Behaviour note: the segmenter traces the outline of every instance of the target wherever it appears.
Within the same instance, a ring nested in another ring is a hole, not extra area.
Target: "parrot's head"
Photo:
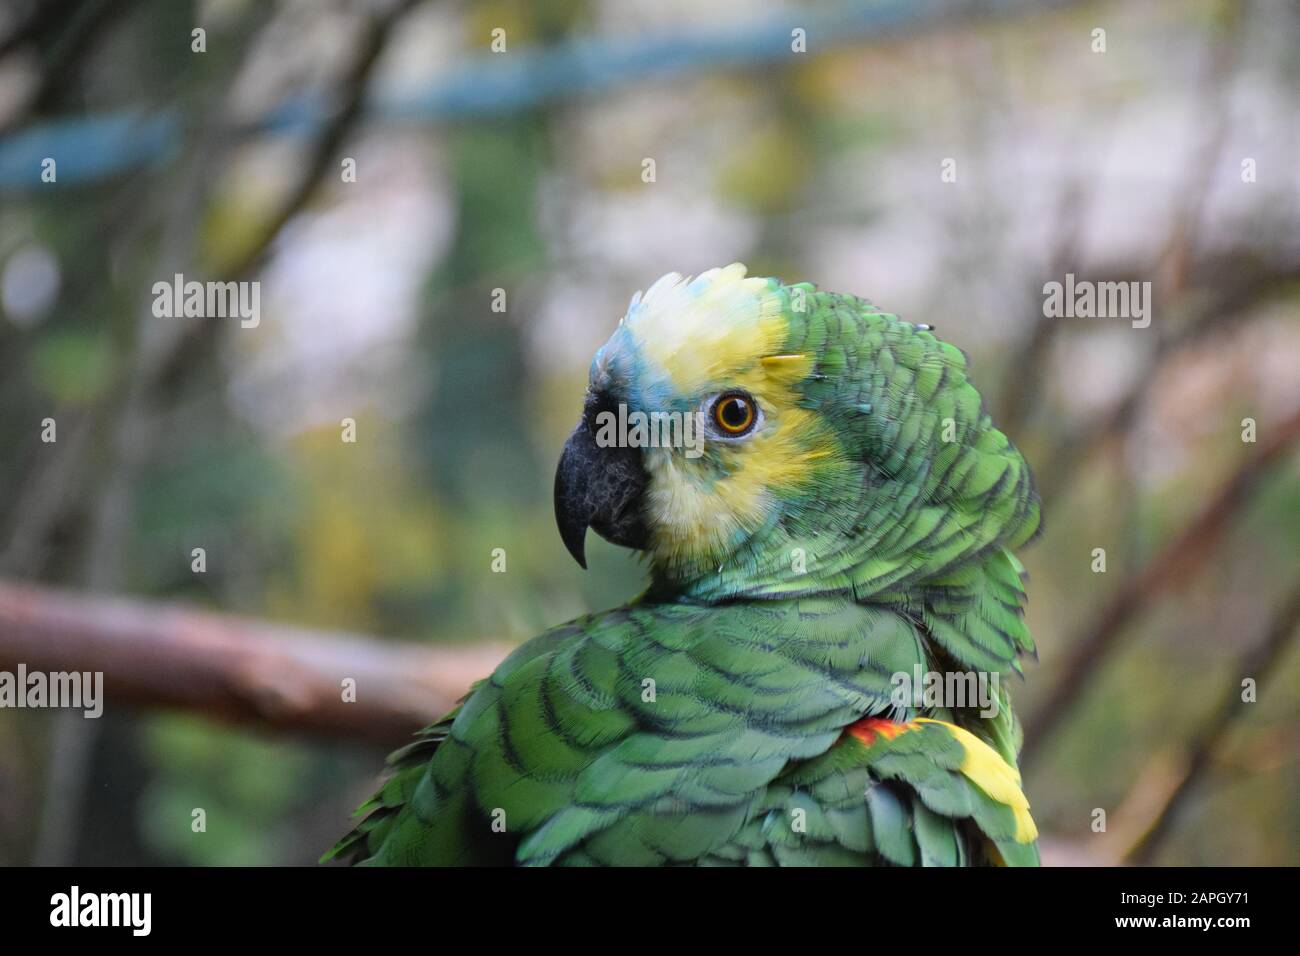
[[[688,279],[669,273],[633,299],[619,326],[592,361],[583,415],[561,454],[555,485],[556,518],[566,547],[585,568],[584,539],[588,526],[611,542],[648,552],[656,584],[687,596],[714,599],[851,589],[861,597],[922,578],[945,574],[982,550],[1026,541],[1038,525],[1038,505],[1024,460],[984,415],[979,395],[966,379],[964,356],[925,329],[878,311],[862,300],[746,275],[745,266],[735,264]]]

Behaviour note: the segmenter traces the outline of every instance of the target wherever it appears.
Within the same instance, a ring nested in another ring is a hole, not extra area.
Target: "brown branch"
[[[1045,703],[1027,724],[1028,730],[1022,759],[1027,763],[1042,744],[1054,732],[1096,674],[1104,658],[1132,620],[1151,604],[1152,598],[1197,568],[1212,552],[1228,524],[1250,500],[1262,477],[1300,441],[1300,411],[1296,411],[1272,430],[1269,439],[1247,458],[1187,525],[1137,573],[1128,578],[1083,634],[1068,644],[1069,652],[1054,686],[1045,694]]]
[[[1186,748],[1186,757],[1173,784],[1159,804],[1149,823],[1124,856],[1125,863],[1147,865],[1171,830],[1179,811],[1199,780],[1210,767],[1237,716],[1244,706],[1241,682],[1246,676],[1255,680],[1257,690],[1273,672],[1300,627],[1300,580],[1296,580],[1275,613],[1260,644],[1243,656],[1223,694]]]
[[[95,0],[91,3],[84,0],[67,9],[47,0],[41,7],[54,8],[53,32],[42,44],[43,63],[32,87],[0,122],[0,135],[8,134],[28,119],[29,115],[57,111],[69,88],[81,82],[79,67],[85,62],[87,51],[113,32],[114,22],[130,16],[139,0]],[[14,37],[16,45],[22,45],[22,38]],[[35,39],[34,35],[28,32],[27,39]]]
[[[311,148],[302,172],[275,210],[262,225],[256,238],[234,258],[220,267],[218,273],[234,280],[242,279],[255,270],[284,226],[304,208],[329,171],[336,168],[339,161],[337,153],[361,116],[371,77],[398,24],[422,0],[394,0],[386,9],[366,19],[359,38],[343,71],[336,94],[337,104]]]
[[[1045,503],[1061,499],[1070,484],[1083,470],[1079,465],[1108,443],[1123,437],[1137,419],[1160,370],[1169,361],[1237,325],[1235,329],[1261,314],[1261,307],[1276,298],[1290,293],[1300,280],[1300,263],[1285,261],[1255,264],[1247,253],[1232,253],[1197,262],[1194,270],[1205,278],[1195,291],[1209,294],[1177,332],[1158,340],[1144,371],[1135,378],[1124,395],[1105,413],[1067,431],[1035,469],[1036,487]]]
[[[31,43],[41,42],[59,29],[61,25],[73,12],[77,0],[46,0],[46,2],[36,4],[26,18],[16,24],[0,41],[0,59],[5,58],[16,50]]]
[[[451,647],[378,640],[364,636],[321,632],[137,600],[99,597],[0,581],[0,669],[14,673],[20,663],[30,672],[102,671],[106,705],[178,708],[227,721],[249,723],[269,730],[310,732],[391,746],[447,712],[475,680],[487,676],[510,648],[500,643]],[[355,702],[343,701],[343,680],[355,679]]]

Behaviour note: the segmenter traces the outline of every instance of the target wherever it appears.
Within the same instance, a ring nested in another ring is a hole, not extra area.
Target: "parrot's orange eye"
[[[735,437],[745,434],[754,427],[756,419],[755,403],[752,398],[743,393],[733,392],[724,394],[717,399],[713,405],[711,413],[713,421],[722,434]]]

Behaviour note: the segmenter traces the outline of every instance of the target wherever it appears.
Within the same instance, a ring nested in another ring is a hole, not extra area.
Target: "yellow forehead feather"
[[[666,274],[632,302],[623,323],[636,339],[641,355],[669,380],[678,395],[693,395],[716,383],[721,378],[747,368],[778,351],[786,333],[782,300],[766,278],[747,277],[745,265],[737,263],[710,270],[692,280],[675,273]]]

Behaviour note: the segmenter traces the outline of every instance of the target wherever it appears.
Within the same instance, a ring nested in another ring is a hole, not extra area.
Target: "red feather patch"
[[[887,718],[867,717],[857,721],[846,728],[846,732],[860,741],[867,746],[871,746],[878,737],[889,741],[906,731],[915,729],[917,725],[914,721],[903,723],[896,722]]]

